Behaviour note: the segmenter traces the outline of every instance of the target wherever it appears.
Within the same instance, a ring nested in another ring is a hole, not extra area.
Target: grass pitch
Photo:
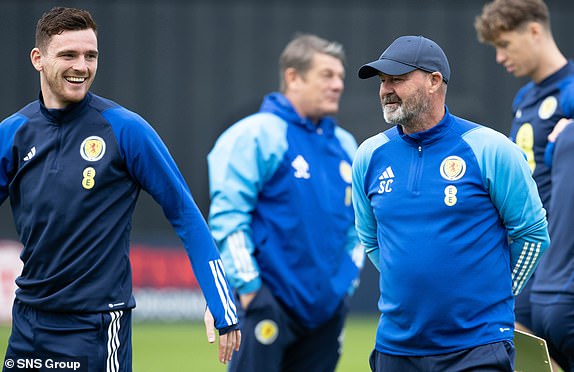
[[[133,323],[133,372],[181,371],[200,372],[226,372],[226,367],[217,361],[217,345],[207,343],[203,323],[197,322],[186,322],[184,323]],[[336,372],[353,372],[370,371],[368,364],[368,358],[374,344],[377,319],[373,317],[350,316],[345,329],[343,352]],[[0,326],[0,355],[3,359],[6,348],[10,330],[8,326]]]

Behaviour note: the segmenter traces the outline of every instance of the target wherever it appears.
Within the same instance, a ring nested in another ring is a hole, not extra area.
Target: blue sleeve
[[[355,215],[355,224],[358,237],[361,243],[365,247],[365,252],[378,271],[379,269],[379,249],[377,237],[377,224],[370,201],[366,193],[365,178],[373,152],[379,147],[388,141],[388,137],[382,133],[365,141],[359,148],[354,159],[353,164],[352,186],[353,192],[352,198]]]
[[[560,107],[565,118],[569,118],[574,119],[574,75],[570,75],[560,82],[560,98],[559,96]]]
[[[516,94],[513,100],[512,107],[513,115],[517,113],[516,112],[518,106],[521,102],[523,98],[525,93],[529,91],[533,87],[534,83],[529,81],[526,85],[522,86]]]
[[[364,249],[359,242],[356,231],[355,226],[350,226],[347,236],[346,250],[352,258],[356,266],[360,269],[363,267],[364,257]],[[355,138],[347,131],[339,127],[337,127],[334,134],[341,144],[341,145],[351,160],[354,158],[357,150],[357,144]]]
[[[140,116],[122,108],[115,108],[103,112],[104,116],[112,126],[129,173],[133,178],[161,207],[165,215],[181,239],[190,260],[195,275],[203,292],[210,310],[214,316],[216,328],[222,329],[238,323],[233,297],[223,269],[223,265],[206,223],[192,197],[191,193],[172,156],[154,129]]]
[[[240,293],[248,293],[258,290],[261,285],[258,266],[253,256],[254,247],[251,229],[251,214],[257,203],[259,193],[266,182],[271,178],[282,161],[287,148],[286,135],[287,123],[275,115],[268,113],[257,113],[246,118],[235,124],[225,131],[216,142],[208,157],[209,178],[211,202],[209,216],[210,227],[219,249],[232,286]]]
[[[16,131],[27,121],[27,118],[19,114],[14,114],[0,123],[0,206],[8,196],[8,193],[14,166],[12,156],[12,151],[13,143]]]
[[[548,142],[545,150],[544,157],[544,161],[545,165],[549,168],[552,168],[554,152],[555,148],[555,142]]]
[[[533,273],[549,243],[546,215],[525,157],[520,149],[503,135],[483,126],[464,134],[465,141],[471,146],[480,166],[484,183],[493,203],[497,209],[510,237],[510,256],[513,285],[513,293],[518,294]]]
[[[347,239],[345,247],[353,261],[360,271],[364,265],[365,252],[364,248],[359,241],[354,224],[348,228]],[[355,139],[351,133],[337,126],[335,130],[335,135],[344,150],[352,161],[357,151],[357,144]],[[360,282],[360,278],[358,276],[351,284],[348,293],[350,296],[354,293]]]

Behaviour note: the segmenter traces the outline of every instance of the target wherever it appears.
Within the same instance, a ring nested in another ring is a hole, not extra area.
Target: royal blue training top
[[[549,243],[545,214],[527,163],[521,150],[503,135],[493,130],[454,116],[446,110],[444,119],[428,131],[406,135],[398,125],[365,141],[359,148],[353,164],[353,197],[358,235],[370,258],[380,271],[380,298],[378,304],[381,314],[377,332],[376,349],[384,353],[408,356],[419,356],[449,353],[499,341],[513,339],[514,295],[520,292]]]
[[[89,93],[81,102],[69,105],[66,109],[47,109],[40,98],[0,123],[0,203],[9,197],[18,234],[24,246],[21,257],[24,264],[22,273],[16,280],[18,287],[15,298],[28,305],[43,310],[59,312],[97,312],[134,307],[129,251],[132,215],[140,190],[144,189],[158,202],[181,239],[189,256],[196,276],[216,321],[216,328],[223,329],[237,324],[235,306],[225,277],[220,258],[209,231],[176,164],[158,135],[144,119],[111,101]]]
[[[258,290],[263,281],[304,327],[314,328],[329,320],[358,277],[358,266],[362,265],[363,250],[356,237],[351,199],[351,163],[357,145],[352,135],[335,124],[333,119],[325,117],[316,124],[298,114],[283,94],[273,93],[265,97],[259,112],[249,116],[228,128],[221,136],[208,156],[211,202],[209,223],[220,250],[231,284],[241,294]],[[352,258],[354,251],[357,265]]]

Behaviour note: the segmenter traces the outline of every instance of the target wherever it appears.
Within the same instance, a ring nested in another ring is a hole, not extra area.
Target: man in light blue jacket
[[[266,96],[259,111],[236,123],[223,133],[208,156],[211,202],[209,223],[218,246],[231,284],[236,290],[242,306],[242,349],[232,358],[230,371],[334,371],[339,357],[340,337],[348,307],[346,299],[358,279],[363,253],[356,236],[351,198],[351,163],[357,145],[351,134],[339,127],[331,116],[337,113],[344,86],[344,57],[342,45],[312,35],[300,35],[287,45],[280,59],[281,91]]]

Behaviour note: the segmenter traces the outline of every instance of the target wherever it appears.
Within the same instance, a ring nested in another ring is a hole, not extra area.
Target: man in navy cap
[[[379,76],[381,82],[379,92],[385,121],[395,126],[363,142],[353,162],[353,195],[357,232],[370,260],[380,271],[380,297],[378,305],[381,312],[374,350],[369,358],[372,371],[512,371],[515,351],[513,346],[514,296],[521,291],[549,243],[545,213],[527,163],[520,149],[501,133],[451,114],[444,103],[451,74],[447,57],[435,42],[421,36],[404,36],[395,40],[377,60],[360,67],[359,78]]]

